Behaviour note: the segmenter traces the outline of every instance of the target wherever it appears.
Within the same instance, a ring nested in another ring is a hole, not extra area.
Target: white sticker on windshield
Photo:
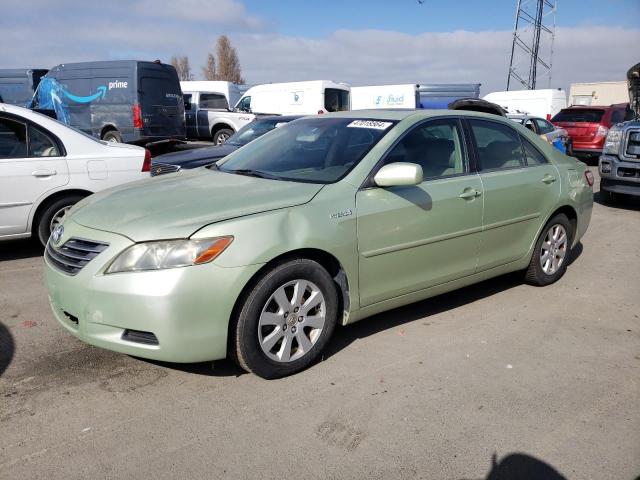
[[[364,128],[381,130],[385,130],[391,126],[393,122],[386,122],[371,120],[355,120],[346,127],[360,128]]]

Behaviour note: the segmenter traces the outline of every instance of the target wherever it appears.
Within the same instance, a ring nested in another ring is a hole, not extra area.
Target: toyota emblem
[[[58,244],[64,233],[64,229],[63,225],[58,225],[53,231],[51,235],[51,238],[54,244]]]

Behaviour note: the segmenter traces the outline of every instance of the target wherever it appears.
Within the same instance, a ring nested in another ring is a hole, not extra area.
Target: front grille
[[[170,164],[158,163],[152,163],[150,170],[151,177],[152,176],[162,175],[178,171],[180,170],[180,166]]]
[[[50,241],[46,245],[45,255],[50,264],[66,274],[75,275],[79,272],[92,260],[110,245],[105,243],[76,238],[71,238],[64,243],[61,247],[54,247]]]
[[[627,143],[625,151],[625,156],[631,157],[640,158],[640,130],[631,130],[628,135],[627,139]]]
[[[127,341],[149,345],[159,345],[158,338],[151,332],[141,331],[126,329],[122,335],[122,339]]]

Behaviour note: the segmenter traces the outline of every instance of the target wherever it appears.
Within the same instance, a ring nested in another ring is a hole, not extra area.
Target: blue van
[[[0,103],[4,103],[22,106],[28,106],[41,79],[48,71],[47,69],[0,69]]]
[[[61,64],[51,69],[42,79],[33,100],[32,108],[46,112],[54,111],[58,120],[103,140],[115,142],[124,142],[141,144],[161,140],[185,138],[184,104],[177,74],[173,66],[156,62],[125,60]]]

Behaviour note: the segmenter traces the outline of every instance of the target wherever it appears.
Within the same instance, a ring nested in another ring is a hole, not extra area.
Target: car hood
[[[179,166],[183,168],[193,168],[210,164],[226,156],[239,148],[233,145],[223,145],[192,149],[184,151],[173,152],[159,156],[154,159],[153,163],[168,164]]]
[[[323,185],[264,179],[222,172],[204,168],[141,180],[95,194],[81,201],[71,212],[70,219],[86,227],[117,233],[136,241],[144,241],[157,239],[186,238],[201,228],[209,224],[233,218],[307,203],[319,192]]]

